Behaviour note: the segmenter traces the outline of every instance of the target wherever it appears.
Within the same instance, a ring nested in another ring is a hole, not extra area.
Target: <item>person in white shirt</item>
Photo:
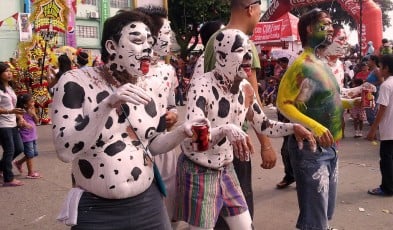
[[[16,115],[21,115],[25,113],[24,109],[16,108],[17,97],[15,93],[10,84],[11,80],[14,78],[9,65],[3,62],[0,62],[0,138],[0,142],[4,152],[0,164],[0,171],[2,171],[4,183],[3,186],[20,186],[24,183],[15,179],[12,170],[13,165],[12,160],[23,151],[23,143],[18,130],[17,125],[16,119]]]
[[[393,196],[393,130],[392,128],[393,114],[393,55],[388,54],[382,56],[380,59],[380,73],[385,79],[383,83],[381,84],[377,101],[379,108],[375,119],[371,127],[367,136],[367,140],[374,141],[375,139],[378,128],[379,128],[380,140],[380,170],[382,178],[380,186],[369,190],[368,193],[372,195],[383,196]]]

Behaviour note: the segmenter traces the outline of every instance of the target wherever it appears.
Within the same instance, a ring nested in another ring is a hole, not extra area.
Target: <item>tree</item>
[[[332,17],[334,23],[344,24],[348,24],[351,29],[353,30],[357,29],[358,24],[355,21],[341,6],[337,1],[332,0],[332,2],[320,3],[313,5],[296,9],[291,11],[294,15],[299,16],[303,13],[317,6],[322,9],[329,11]],[[392,0],[375,0],[376,3],[380,5],[382,12],[382,21],[384,28],[391,27],[390,18],[387,12],[393,10]],[[356,0],[359,1],[361,0]]]
[[[221,20],[225,23],[228,19],[230,14],[229,4],[229,0],[168,0],[168,17],[171,22],[171,26],[176,35],[176,40],[180,47],[180,57],[184,60],[186,60],[190,53],[196,46],[198,43],[198,28],[203,23],[212,20]],[[193,44],[188,48],[189,44],[193,37],[194,39]]]

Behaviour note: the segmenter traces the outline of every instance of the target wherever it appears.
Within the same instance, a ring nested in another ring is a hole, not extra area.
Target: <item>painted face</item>
[[[154,53],[155,51],[158,55],[163,56],[168,55],[170,51],[171,39],[171,33],[172,31],[170,25],[170,21],[169,21],[166,19],[164,19],[164,21],[163,25],[160,30],[158,35],[157,40],[154,46],[153,47]]]
[[[325,52],[326,57],[327,56],[336,57],[340,57],[346,54],[347,48],[348,48],[347,37],[346,33],[344,29],[339,29],[337,32],[337,33],[333,38],[332,44],[328,46]]]
[[[319,18],[319,21],[312,26],[311,41],[310,39],[312,47],[316,47],[320,45],[324,45],[327,46],[331,44],[333,40],[333,31],[332,22],[330,18],[330,17],[325,14],[321,14],[323,15]]]
[[[216,54],[216,70],[225,76],[232,81],[238,78],[246,78],[251,75],[251,69],[252,57],[251,46],[248,38],[244,33],[239,30],[233,29],[227,29],[222,31],[218,33],[214,42],[214,47]]]
[[[132,76],[135,77],[141,76],[147,73],[149,70],[150,61],[152,53],[152,49],[151,48],[154,42],[153,38],[149,29],[144,23],[140,22],[133,22],[124,27],[121,32],[121,36],[118,43],[112,42],[112,44],[106,46],[113,47],[107,52],[111,53],[109,64],[111,70],[114,71],[124,72],[125,71]]]
[[[11,71],[10,68],[7,68],[2,74],[1,72],[0,78],[1,82],[8,82],[12,80],[13,76]]]

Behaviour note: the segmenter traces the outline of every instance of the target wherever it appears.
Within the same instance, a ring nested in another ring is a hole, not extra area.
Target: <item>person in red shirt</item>
[[[370,73],[369,68],[366,62],[362,62],[361,65],[361,70],[357,73],[356,74],[353,80],[355,79],[359,79],[363,80],[363,82],[366,80],[369,74]]]

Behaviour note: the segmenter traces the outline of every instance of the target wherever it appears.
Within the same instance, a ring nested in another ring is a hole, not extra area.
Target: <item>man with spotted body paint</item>
[[[212,138],[208,151],[198,152],[193,149],[191,140],[187,139],[182,144],[183,153],[179,156],[177,171],[177,201],[176,218],[187,222],[191,225],[190,229],[213,229],[219,215],[222,215],[231,229],[252,229],[252,222],[249,211],[232,163],[234,156],[243,160],[249,160],[250,155],[253,151],[247,135],[241,128],[246,118],[256,131],[272,137],[280,137],[295,133],[299,139],[307,139],[314,142],[312,134],[305,128],[296,124],[276,122],[268,119],[263,112],[257,100],[251,84],[246,80],[251,74],[252,53],[248,37],[238,29],[224,29],[215,36],[214,45],[216,56],[215,68],[211,71],[199,76],[194,76],[188,95],[188,99],[186,121],[207,118],[211,123],[211,130]]]
[[[144,77],[149,71],[153,42],[151,30],[155,29],[149,16],[135,11],[124,11],[110,18],[105,22],[101,41],[103,66],[99,67],[92,67],[70,71],[63,75],[54,89],[53,116],[53,134],[56,151],[62,161],[72,163],[72,173],[75,185],[68,194],[58,219],[75,229],[171,229],[170,222],[162,200],[162,196],[155,181],[151,157],[171,150],[184,139],[192,136],[191,125],[202,122],[209,123],[205,118],[186,122],[167,133],[158,133],[157,128],[165,110],[161,108],[160,93],[169,91],[169,89],[163,89],[160,81],[149,81]]]
[[[159,93],[158,97],[159,101],[157,103],[159,108],[161,108],[164,115],[161,118],[160,124],[157,129],[158,132],[164,132],[173,128],[173,127],[177,121],[178,116],[175,101],[175,89],[177,86],[177,81],[176,72],[173,66],[164,62],[161,58],[169,55],[170,51],[172,29],[171,31],[170,22],[167,18],[167,12],[165,8],[158,6],[149,5],[141,7],[135,9],[150,16],[159,29],[156,33],[156,42],[153,46],[153,52],[152,62],[148,73],[146,77],[146,81],[153,81],[150,83],[160,86],[157,90]],[[176,185],[176,166],[179,149],[174,149],[165,154],[161,154],[154,157],[154,161],[161,174],[161,176],[166,186],[167,195],[164,199],[168,214],[171,220],[173,215]],[[156,83],[161,82],[160,85]]]
[[[308,148],[309,142],[305,140],[303,149],[298,149],[298,143],[293,136],[289,138],[289,144],[290,157],[295,177],[300,211],[296,227],[300,229],[307,229],[324,230],[328,229],[328,222],[332,217],[335,205],[336,189],[338,174],[336,143],[342,136],[342,119],[343,108],[349,108],[354,105],[354,100],[340,100],[340,89],[334,75],[329,67],[317,54],[320,47],[326,47],[332,42],[333,34],[332,22],[328,13],[319,9],[313,9],[305,14],[299,19],[298,28],[304,51],[294,62],[284,75],[281,81],[278,93],[277,106],[282,114],[291,121],[300,123],[312,131],[318,143],[317,151],[313,151]]]

